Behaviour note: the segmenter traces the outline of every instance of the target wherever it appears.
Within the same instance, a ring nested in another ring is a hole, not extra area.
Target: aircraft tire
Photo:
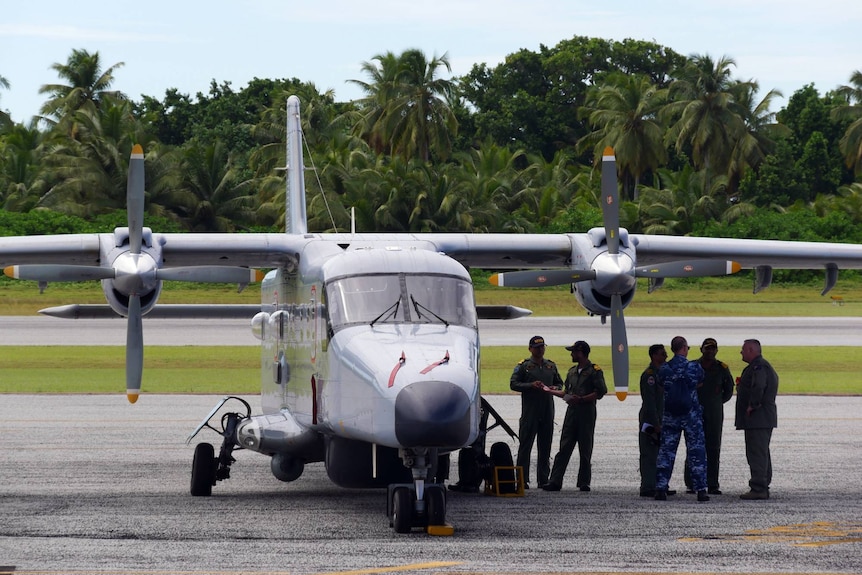
[[[214,448],[211,444],[205,443],[199,443],[195,448],[192,466],[190,492],[192,496],[211,496],[212,492],[212,488],[215,482],[216,460],[214,454]]]
[[[437,487],[428,486],[425,491],[425,501],[427,513],[427,524],[430,526],[438,526],[445,525],[446,519],[446,498],[444,490]]]
[[[393,492],[393,508],[392,525],[396,533],[408,533],[412,530],[413,516],[413,498],[410,489],[403,487],[398,487]]]

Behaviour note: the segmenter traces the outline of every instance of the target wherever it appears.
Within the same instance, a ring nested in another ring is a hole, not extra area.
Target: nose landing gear
[[[413,484],[404,483],[390,484],[387,489],[387,515],[390,519],[390,526],[398,533],[409,533],[414,528],[423,528],[431,535],[452,535],[454,531],[451,525],[446,524],[446,491],[444,485],[438,483],[426,484],[425,479],[429,474],[429,454],[426,449],[419,453],[412,450],[402,450],[401,457],[406,466],[410,467],[414,480]]]
[[[192,466],[190,492],[192,496],[211,496],[213,487],[219,481],[230,478],[230,466],[236,460],[231,456],[235,448],[243,448],[236,442],[236,429],[240,422],[250,417],[251,413],[251,406],[244,400],[234,396],[225,396],[211,411],[191,435],[187,439],[187,444],[205,427],[213,430],[224,438],[217,459],[215,455],[214,448],[210,443],[200,443],[196,446]],[[241,402],[245,408],[245,415],[233,412],[224,413],[221,420],[222,429],[218,430],[209,423],[222,406],[231,399]]]

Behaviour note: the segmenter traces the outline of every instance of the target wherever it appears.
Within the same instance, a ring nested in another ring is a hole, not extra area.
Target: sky
[[[98,53],[104,69],[121,62],[112,87],[136,101],[144,94],[162,100],[168,88],[187,94],[207,93],[211,82],[229,82],[237,92],[255,78],[294,78],[315,84],[319,91],[333,90],[338,102],[362,97],[362,91],[347,80],[367,80],[360,67],[378,55],[418,47],[429,58],[448,54],[454,76],[467,74],[475,63],[494,66],[521,49],[535,52],[576,36],[653,41],[685,55],[708,54],[714,58],[731,57],[736,63],[732,77],[759,82],[761,98],[772,88],[785,94],[772,105],[776,112],[796,90],[812,83],[821,95],[849,82],[852,72],[862,69],[862,3],[858,0],[703,0],[619,0],[612,2],[573,0],[439,0],[428,2],[385,0],[208,0],[153,0],[125,3],[96,0],[5,0],[0,21],[0,75],[10,83],[10,89],[0,88],[0,105],[16,122],[28,122],[48,98],[38,88],[61,81],[50,65],[66,62],[74,48]]]

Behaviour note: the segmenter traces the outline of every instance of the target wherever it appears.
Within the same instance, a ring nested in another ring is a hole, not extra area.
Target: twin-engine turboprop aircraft
[[[311,233],[307,230],[298,98],[288,98],[286,233],[219,234],[157,233],[144,226],[144,149],[135,145],[130,158],[128,186],[128,226],[110,233],[0,238],[0,263],[8,276],[39,282],[101,280],[108,306],[67,306],[42,311],[59,317],[128,317],[126,389],[130,402],[138,400],[144,357],[142,316],[252,316],[252,332],[262,341],[262,414],[256,415],[243,399],[227,398],[243,403],[241,411],[223,416],[220,431],[209,423],[222,406],[218,404],[189,439],[207,426],[224,437],[218,455],[208,442],[197,445],[192,466],[191,494],[209,496],[214,485],[229,476],[233,449],[244,448],[270,456],[272,473],[283,482],[299,479],[306,463],[324,462],[331,481],[343,487],[388,487],[388,514],[395,531],[406,532],[415,527],[444,528],[446,521],[446,497],[441,485],[434,482],[437,456],[471,444],[480,433],[479,318],[511,319],[530,313],[517,307],[476,307],[469,268],[507,270],[493,278],[498,285],[527,286],[570,284],[579,303],[592,315],[611,316],[614,385],[620,400],[627,394],[628,353],[623,311],[633,299],[637,277],[649,277],[654,288],[666,277],[721,275],[743,268],[757,269],[757,290],[769,286],[772,268],[826,269],[825,293],[834,286],[839,268],[862,268],[862,247],[856,245],[635,235],[619,228],[618,195],[613,151],[604,151],[602,177],[604,227],[572,234],[439,234]],[[158,306],[157,301],[163,281],[227,282],[243,285],[262,280],[261,304],[253,309],[217,306]],[[261,279],[258,268],[272,270]]]

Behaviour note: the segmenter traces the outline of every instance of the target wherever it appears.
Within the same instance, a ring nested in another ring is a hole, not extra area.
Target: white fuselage
[[[308,244],[311,252],[300,255],[297,273],[270,272],[262,287],[264,310],[270,317],[264,330],[262,364],[262,406],[265,413],[289,412],[304,432],[336,436],[391,447],[422,447],[455,449],[472,443],[478,434],[479,402],[479,341],[472,285],[467,271],[452,259],[432,251],[401,246],[369,246],[345,248],[318,243]]]

